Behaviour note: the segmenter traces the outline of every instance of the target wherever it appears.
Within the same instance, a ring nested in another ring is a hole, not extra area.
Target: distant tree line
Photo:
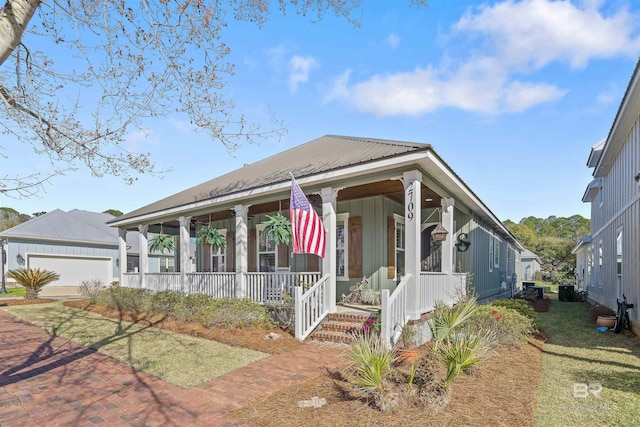
[[[582,238],[590,233],[590,219],[578,215],[574,215],[568,218],[552,216],[545,219],[531,216],[523,219],[518,223],[506,219],[504,223],[507,227],[522,244],[529,250],[535,253],[541,259],[541,270],[556,280],[567,274],[571,274],[575,268],[575,256],[571,254],[571,250]]]

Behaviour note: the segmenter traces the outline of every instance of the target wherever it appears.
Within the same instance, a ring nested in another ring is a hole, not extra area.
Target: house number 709
[[[411,185],[408,190],[407,212],[407,216],[408,220],[412,220],[414,216],[414,195],[413,188]]]

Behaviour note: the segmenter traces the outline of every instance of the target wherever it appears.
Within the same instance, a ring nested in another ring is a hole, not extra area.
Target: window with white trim
[[[494,260],[494,250],[495,242],[494,238],[490,234],[489,239],[489,272],[493,272]]]
[[[341,279],[345,280],[348,279],[348,224],[349,213],[346,213],[336,215],[336,273],[337,279]]]
[[[500,240],[494,237],[494,268],[499,268],[500,266]]]
[[[598,243],[598,285],[601,289],[602,288],[603,270],[603,242],[601,238]]]
[[[213,272],[226,272],[226,246],[217,248],[215,252],[211,250],[211,268]],[[218,231],[225,237],[227,233],[227,229],[220,229]]]
[[[623,251],[623,245],[622,226],[616,230],[616,278],[617,288],[616,290],[618,298],[622,298],[623,292],[622,283]]]
[[[404,218],[398,215],[394,215],[395,223],[395,240],[396,270],[396,279],[401,278],[405,273],[405,250],[406,246],[405,237],[405,227]]]
[[[595,284],[595,280],[593,276],[593,269],[594,265],[593,254],[593,245],[592,245],[587,248],[587,277],[588,283],[592,288]]]
[[[257,250],[258,270],[261,272],[275,272],[277,267],[277,246],[273,237],[269,237],[264,231],[264,224],[256,224],[257,240]]]

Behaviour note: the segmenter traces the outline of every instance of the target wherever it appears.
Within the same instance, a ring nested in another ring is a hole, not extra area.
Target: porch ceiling
[[[385,196],[401,204],[404,204],[404,190],[402,182],[398,180],[386,180],[344,188],[338,192],[337,201],[346,201],[377,196]],[[288,212],[289,208],[289,198],[251,205],[248,212],[249,216],[261,215],[280,211],[284,212]],[[422,209],[441,207],[441,197],[434,191],[429,188],[423,183],[422,186]],[[204,224],[234,217],[234,211],[226,210],[202,215],[194,216],[192,222]],[[314,207],[321,209],[322,203],[321,196],[316,194],[311,194],[307,196]],[[164,222],[164,226],[171,227],[178,227],[178,221]]]

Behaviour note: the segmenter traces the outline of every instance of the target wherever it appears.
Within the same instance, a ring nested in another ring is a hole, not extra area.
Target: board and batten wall
[[[589,298],[616,310],[616,300],[619,296],[617,286],[617,251],[616,239],[618,231],[622,231],[622,291],[626,296],[629,303],[635,304],[636,309],[629,311],[631,317],[636,323],[639,319],[638,314],[640,307],[640,247],[640,183],[634,179],[640,170],[640,125],[637,117],[612,166],[603,178],[599,192],[591,203],[591,220],[592,240],[590,246],[593,252],[594,265],[591,269],[592,277],[585,277]],[[600,260],[600,245],[602,245],[602,257]]]

